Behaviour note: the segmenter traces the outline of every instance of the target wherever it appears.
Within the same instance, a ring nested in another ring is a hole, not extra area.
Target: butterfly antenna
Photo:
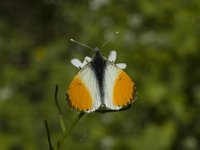
[[[94,51],[95,50],[90,47],[84,44],[77,41],[73,39],[70,39],[70,41],[78,44],[88,48]]]
[[[101,48],[102,48],[109,42],[118,34],[119,34],[119,31],[116,32],[112,35],[114,36],[112,36],[102,44]]]

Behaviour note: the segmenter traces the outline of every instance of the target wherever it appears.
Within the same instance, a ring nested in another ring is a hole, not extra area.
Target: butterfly
[[[116,51],[111,51],[108,58],[104,57],[101,52],[99,48],[94,49],[95,52],[92,58],[86,56],[82,64],[80,60],[75,58],[70,61],[76,67],[80,69],[77,75],[75,76],[70,84],[66,94],[68,105],[72,108],[79,111],[88,113],[102,109],[115,111],[120,110],[128,106],[135,100],[136,96],[136,88],[135,83],[127,74],[123,69],[127,68],[125,63],[114,64],[117,56]]]

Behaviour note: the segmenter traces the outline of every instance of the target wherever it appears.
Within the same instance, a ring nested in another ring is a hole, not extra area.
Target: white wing
[[[109,62],[105,70],[104,91],[104,102],[107,108],[108,108],[112,110],[117,110],[128,105],[135,100],[135,87],[134,83],[130,77],[122,70],[114,65],[110,63]]]
[[[109,63],[108,64],[105,70],[105,79],[104,86],[105,84],[104,89],[104,102],[107,108],[111,109],[112,110],[118,110],[122,107],[116,106],[113,104],[113,89],[115,82],[115,81],[119,74],[120,70],[121,69],[119,69],[115,66]]]
[[[87,87],[89,91],[91,94],[93,101],[93,105],[92,109],[87,111],[87,112],[91,112],[96,110],[100,107],[101,103],[101,100],[98,83],[96,79],[94,71],[91,69],[90,65],[88,65],[84,67],[82,71],[81,69],[80,76],[81,78]]]
[[[94,111],[99,108],[101,104],[101,100],[99,90],[98,84],[96,79],[95,74],[91,68],[91,66],[89,65],[84,66],[74,78],[71,83],[67,92],[68,98],[68,102],[71,107],[79,111],[90,112]]]

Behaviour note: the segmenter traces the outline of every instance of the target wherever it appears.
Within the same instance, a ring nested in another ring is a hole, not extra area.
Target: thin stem
[[[58,86],[56,83],[55,92],[55,101],[56,105],[59,115],[59,119],[61,128],[63,133],[66,131],[65,125],[64,122],[63,113],[59,104],[57,96],[58,94]]]
[[[63,133],[66,132],[66,128],[64,122],[63,115],[59,115],[59,119],[62,130]]]
[[[58,85],[56,83],[55,92],[55,100],[56,106],[58,110],[59,114],[63,115],[63,113],[59,104],[58,101],[57,97],[58,93]]]
[[[45,126],[47,134],[48,142],[49,146],[49,150],[54,150],[53,146],[52,145],[50,132],[48,124],[47,119],[44,119]]]
[[[84,112],[80,112],[73,122],[72,123],[68,130],[64,132],[64,134],[57,142],[57,149],[59,149],[62,145],[64,142],[68,137],[71,132],[76,125],[85,114]]]

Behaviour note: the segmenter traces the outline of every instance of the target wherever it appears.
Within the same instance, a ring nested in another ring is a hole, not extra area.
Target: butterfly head
[[[95,53],[92,59],[92,60],[97,59],[101,60],[99,59],[104,60],[106,59],[103,55],[98,47],[97,47],[93,50],[95,50]]]

